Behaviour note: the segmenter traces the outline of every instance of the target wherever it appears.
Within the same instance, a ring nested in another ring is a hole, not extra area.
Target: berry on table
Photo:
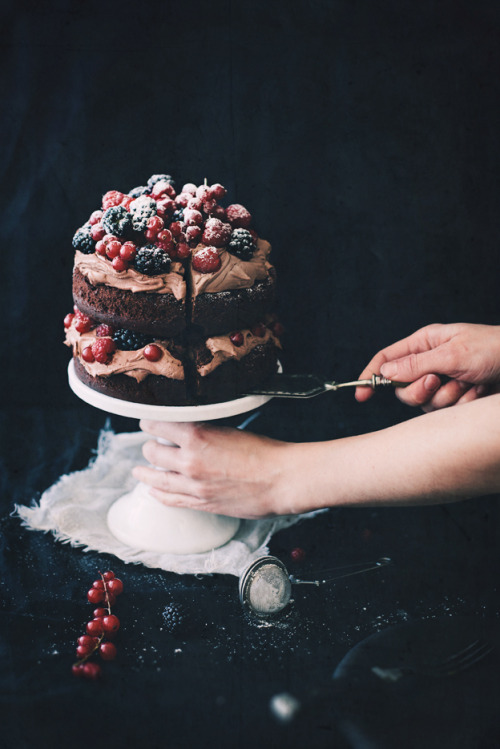
[[[192,257],[192,269],[201,273],[209,273],[217,271],[221,266],[221,260],[216,247],[207,246],[195,252]]]

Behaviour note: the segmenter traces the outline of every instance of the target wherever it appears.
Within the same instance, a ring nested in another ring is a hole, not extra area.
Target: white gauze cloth
[[[119,541],[108,531],[107,514],[110,506],[121,496],[131,491],[137,483],[131,473],[132,467],[145,461],[141,449],[144,442],[151,438],[142,432],[116,434],[105,428],[100,434],[96,454],[85,469],[61,476],[56,483],[43,493],[38,503],[33,502],[32,506],[16,505],[16,511],[27,528],[53,533],[57,540],[85,550],[111,554],[128,563],[134,563],[177,573],[200,574],[222,573],[239,576],[253,560],[268,553],[267,544],[274,533],[316,513],[297,516],[280,516],[273,519],[243,520],[236,535],[224,546],[206,553],[186,555],[177,555],[132,549]]]

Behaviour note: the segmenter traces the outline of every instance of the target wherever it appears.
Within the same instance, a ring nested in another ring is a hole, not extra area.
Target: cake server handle
[[[382,386],[405,387],[411,383],[404,383],[391,380],[381,375],[373,374],[370,378],[340,383],[333,381],[324,383],[325,390],[330,390],[335,391],[341,388],[348,387],[368,386],[373,389]]]

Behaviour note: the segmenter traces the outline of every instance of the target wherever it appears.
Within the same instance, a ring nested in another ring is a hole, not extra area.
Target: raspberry
[[[85,254],[90,254],[94,252],[95,246],[91,233],[92,228],[90,224],[86,224],[78,229],[74,235],[72,242],[74,248]]]
[[[252,219],[251,215],[247,209],[241,204],[231,204],[226,209],[226,213],[227,219],[234,228],[248,228]]]
[[[244,337],[241,331],[239,331],[230,335],[230,339],[234,346],[239,347],[243,345],[244,341]]]
[[[102,199],[102,208],[105,210],[111,207],[115,206],[119,206],[122,201],[126,196],[120,191],[113,190],[105,193]]]
[[[92,353],[96,361],[102,364],[107,364],[111,359],[116,349],[116,345],[113,339],[109,337],[105,337],[101,338],[97,338],[91,346]]]
[[[167,253],[162,249],[153,245],[146,245],[138,251],[134,260],[134,265],[137,271],[146,275],[155,275],[170,272],[171,260]]]
[[[144,356],[148,361],[155,362],[161,358],[163,353],[161,348],[155,344],[148,344],[144,349]]]
[[[248,230],[241,228],[237,228],[232,231],[229,243],[227,248],[229,252],[246,261],[251,259],[255,251],[256,247],[252,236]]]
[[[96,336],[99,337],[112,337],[114,333],[114,332],[113,328],[109,325],[105,324],[100,324],[96,329]]]
[[[128,195],[124,197],[120,204],[122,206],[128,211],[131,203],[133,201],[133,197]]]
[[[114,332],[113,339],[117,346],[119,348],[123,350],[137,350],[144,347],[148,344],[148,337],[140,333],[138,333],[125,329],[119,329]]]
[[[208,273],[217,271],[221,266],[221,260],[218,252],[215,246],[206,246],[194,253],[192,259],[192,266],[194,270],[203,273]]]
[[[211,218],[206,221],[202,237],[203,242],[208,245],[212,245],[215,247],[225,247],[231,236],[231,226],[215,218]]]
[[[109,207],[105,212],[102,219],[102,224],[107,233],[111,233],[119,237],[123,237],[132,229],[132,218],[130,214],[123,205]]]
[[[107,244],[106,249],[106,253],[107,257],[111,260],[118,256],[120,252],[122,245],[118,240],[112,240]]]
[[[130,205],[130,213],[133,229],[137,231],[144,231],[147,227],[148,219],[155,215],[156,215],[156,201],[151,198],[146,196],[142,196],[132,201]]]
[[[130,241],[126,241],[121,247],[119,253],[121,258],[126,261],[129,262],[133,261],[136,255],[137,249],[135,244]]]

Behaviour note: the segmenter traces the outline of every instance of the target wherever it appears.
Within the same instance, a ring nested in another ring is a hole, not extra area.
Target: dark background
[[[336,586],[323,595],[300,594],[290,619],[269,630],[241,616],[235,578],[184,578],[56,544],[52,536],[26,531],[12,514],[14,503],[30,504],[62,474],[86,466],[107,416],[77,400],[67,385],[62,319],[71,308],[72,237],[108,189],[128,190],[154,173],[169,172],[176,180],[225,184],[230,200],[248,206],[260,234],[271,241],[279,280],[279,312],[286,329],[284,361],[289,371],[313,371],[338,379],[355,377],[377,350],[429,322],[499,322],[500,6],[497,2],[374,0],[211,2],[2,2],[0,24],[0,198],[2,331],[0,581],[2,738],[7,749],[64,745],[180,747],[228,746],[492,747],[500,734],[481,684],[498,703],[497,671],[437,696],[453,709],[441,720],[421,691],[407,693],[422,712],[410,714],[381,690],[388,712],[358,696],[349,703],[360,708],[348,722],[328,693],[334,668],[350,648],[376,632],[406,622],[467,617],[498,622],[498,497],[442,507],[339,510],[276,535],[270,550],[290,564],[289,552],[297,544],[308,551],[302,573],[385,555],[397,562],[381,576]],[[386,392],[359,406],[349,392],[304,402],[270,402],[252,428],[284,440],[331,439],[381,427],[415,415]],[[102,566],[110,566],[125,582],[121,660],[109,665],[103,685],[75,682],[68,671],[86,614],[84,592]],[[271,696],[286,689],[314,708],[299,725],[280,727],[268,712]],[[186,628],[174,637],[163,629],[162,612],[171,601],[184,605]],[[138,429],[135,421],[112,417],[113,429]]]

